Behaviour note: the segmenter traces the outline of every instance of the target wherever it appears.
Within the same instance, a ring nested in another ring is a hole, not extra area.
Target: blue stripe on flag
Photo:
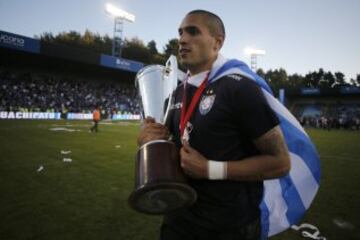
[[[269,229],[269,225],[270,225],[269,221],[269,217],[270,215],[269,210],[265,203],[265,201],[263,201],[260,203],[261,217],[261,225],[262,239],[266,239],[267,235],[268,237]]]
[[[308,167],[318,184],[320,183],[320,163],[317,152],[314,146],[308,137],[281,115],[277,114],[277,115],[281,122],[280,126],[282,130],[286,143],[290,152],[294,153],[299,156],[300,156],[303,161]]]
[[[280,183],[282,190],[282,194],[285,201],[288,207],[288,209],[286,215],[288,220],[290,224],[291,225],[295,224],[303,215],[305,213],[306,209],[303,204],[301,198],[292,181],[289,175],[280,178]]]

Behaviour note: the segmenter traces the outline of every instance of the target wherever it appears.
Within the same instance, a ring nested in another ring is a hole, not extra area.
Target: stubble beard
[[[180,58],[180,62],[192,75],[201,72],[199,69],[203,67],[200,67],[203,65],[202,62],[194,62]]]

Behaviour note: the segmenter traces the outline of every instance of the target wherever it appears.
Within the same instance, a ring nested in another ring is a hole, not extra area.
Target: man
[[[101,119],[100,107],[98,105],[93,112],[93,125],[90,130],[92,131],[90,132],[98,132],[98,123]]]
[[[219,239],[242,239],[251,240],[260,239],[260,213],[259,206],[263,192],[263,180],[280,177],[288,173],[290,166],[289,154],[281,130],[278,125],[279,121],[267,102],[261,90],[255,82],[243,76],[235,74],[225,75],[218,78],[213,77],[213,73],[223,67],[226,60],[218,54],[225,40],[225,31],[224,26],[220,18],[214,14],[203,10],[196,10],[187,14],[179,28],[179,49],[180,61],[188,70],[188,78],[175,90],[175,101],[172,107],[166,127],[149,118],[145,119],[144,124],[138,138],[139,146],[154,139],[168,139],[171,134],[173,140],[179,148],[181,167],[189,179],[189,184],[196,190],[198,198],[195,204],[189,208],[177,210],[166,215],[161,228],[160,239],[165,240],[190,239]]]

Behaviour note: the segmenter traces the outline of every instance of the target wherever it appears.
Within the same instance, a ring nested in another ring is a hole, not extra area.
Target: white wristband
[[[227,166],[226,162],[209,160],[208,163],[208,178],[211,180],[221,180],[226,179],[227,171]]]

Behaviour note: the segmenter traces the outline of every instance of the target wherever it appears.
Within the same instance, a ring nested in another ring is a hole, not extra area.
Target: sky
[[[152,40],[156,41],[158,50],[162,51],[165,45],[170,39],[178,37],[177,29],[186,13],[195,9],[204,9],[215,13],[223,19],[226,30],[226,38],[221,53],[227,58],[237,58],[250,64],[250,57],[244,54],[244,47],[251,47],[265,50],[267,55],[258,57],[258,66],[265,70],[283,68],[290,74],[298,73],[304,75],[311,71],[317,71],[320,67],[327,71],[335,72],[340,71],[344,73],[347,80],[354,78],[360,73],[360,0],[210,0],[60,0],[0,0],[0,30],[30,37],[38,36],[45,32],[56,34],[60,32],[73,30],[83,33],[86,29],[103,35],[107,34],[113,36],[114,21],[105,11],[105,4],[109,2],[136,16],[135,23],[125,22],[124,27],[124,37],[129,38],[138,37],[146,44]]]

